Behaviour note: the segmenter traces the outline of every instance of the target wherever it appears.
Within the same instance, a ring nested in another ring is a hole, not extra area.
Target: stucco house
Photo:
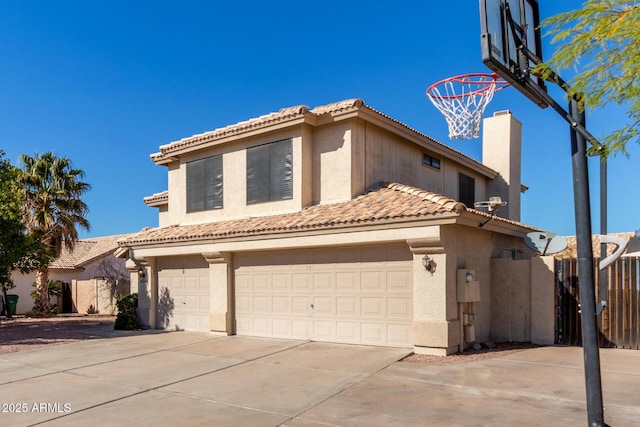
[[[411,348],[420,353],[451,354],[470,344],[509,335],[511,330],[526,331],[523,340],[547,339],[549,323],[545,318],[542,330],[532,307],[512,310],[510,265],[524,260],[525,277],[529,303],[536,288],[528,279],[533,255],[522,240],[533,228],[520,223],[520,195],[525,188],[520,181],[520,123],[507,111],[485,120],[482,164],[366,105],[360,98],[312,108],[297,106],[167,144],[150,158],[168,171],[168,190],[145,198],[146,204],[159,210],[159,227],[144,230],[121,241],[117,255],[127,259],[133,292],[139,292],[139,317],[145,325],[154,328]],[[494,215],[473,208],[474,202],[498,196],[509,203]]]
[[[60,256],[49,264],[49,279],[60,281],[63,285],[63,296],[58,298],[52,297],[51,304],[57,304],[60,312],[75,312],[84,313],[91,306],[102,313],[111,314],[115,313],[115,305],[105,285],[105,275],[115,275],[123,279],[128,278],[128,273],[125,267],[125,260],[116,258],[113,254],[118,247],[118,240],[126,238],[127,234],[121,234],[83,239],[79,240],[72,251],[63,246]],[[8,294],[15,294],[19,296],[16,313],[24,314],[32,310],[34,300],[30,296],[35,280],[35,273],[23,274],[14,271],[12,278],[16,287],[10,290]],[[128,293],[130,285],[127,281],[121,280],[122,292]]]

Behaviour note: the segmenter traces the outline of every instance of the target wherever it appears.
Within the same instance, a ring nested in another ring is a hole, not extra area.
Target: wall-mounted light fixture
[[[138,275],[140,279],[145,279],[146,277],[146,271],[144,267],[139,267],[138,270]]]
[[[422,263],[426,271],[431,272],[429,273],[434,273],[436,269],[436,264],[434,260],[430,258],[427,254],[425,254],[422,259]]]

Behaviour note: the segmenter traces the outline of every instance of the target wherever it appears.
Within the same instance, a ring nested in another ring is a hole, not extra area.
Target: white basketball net
[[[496,74],[470,74],[469,75],[459,76],[444,80],[429,87],[426,94],[439,111],[443,113],[448,125],[450,138],[461,140],[479,138],[480,123],[486,107],[492,99],[497,86],[499,90],[509,85],[504,81],[499,79]]]

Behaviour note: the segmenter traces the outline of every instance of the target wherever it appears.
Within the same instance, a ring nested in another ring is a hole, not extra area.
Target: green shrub
[[[57,280],[48,280],[48,294],[51,298],[53,296],[55,297],[62,296],[62,289],[61,282]],[[37,291],[36,290],[36,283],[32,283],[33,290],[30,292],[31,298],[35,300]]]
[[[118,313],[116,319],[114,328],[118,330],[134,330],[139,328],[137,316],[138,298],[138,294],[134,293],[123,297],[118,300],[116,304],[117,305]]]

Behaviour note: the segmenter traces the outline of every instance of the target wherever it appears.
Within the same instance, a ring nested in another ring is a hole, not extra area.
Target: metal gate
[[[607,307],[597,320],[599,335],[599,343],[602,348],[608,347],[634,349],[640,349],[640,257],[625,257],[619,259],[607,268]],[[579,277],[576,259],[556,259],[556,307],[557,311],[556,334],[556,344],[582,346],[580,314]],[[597,267],[599,259],[594,259],[596,296],[599,300],[600,290],[600,281]]]

